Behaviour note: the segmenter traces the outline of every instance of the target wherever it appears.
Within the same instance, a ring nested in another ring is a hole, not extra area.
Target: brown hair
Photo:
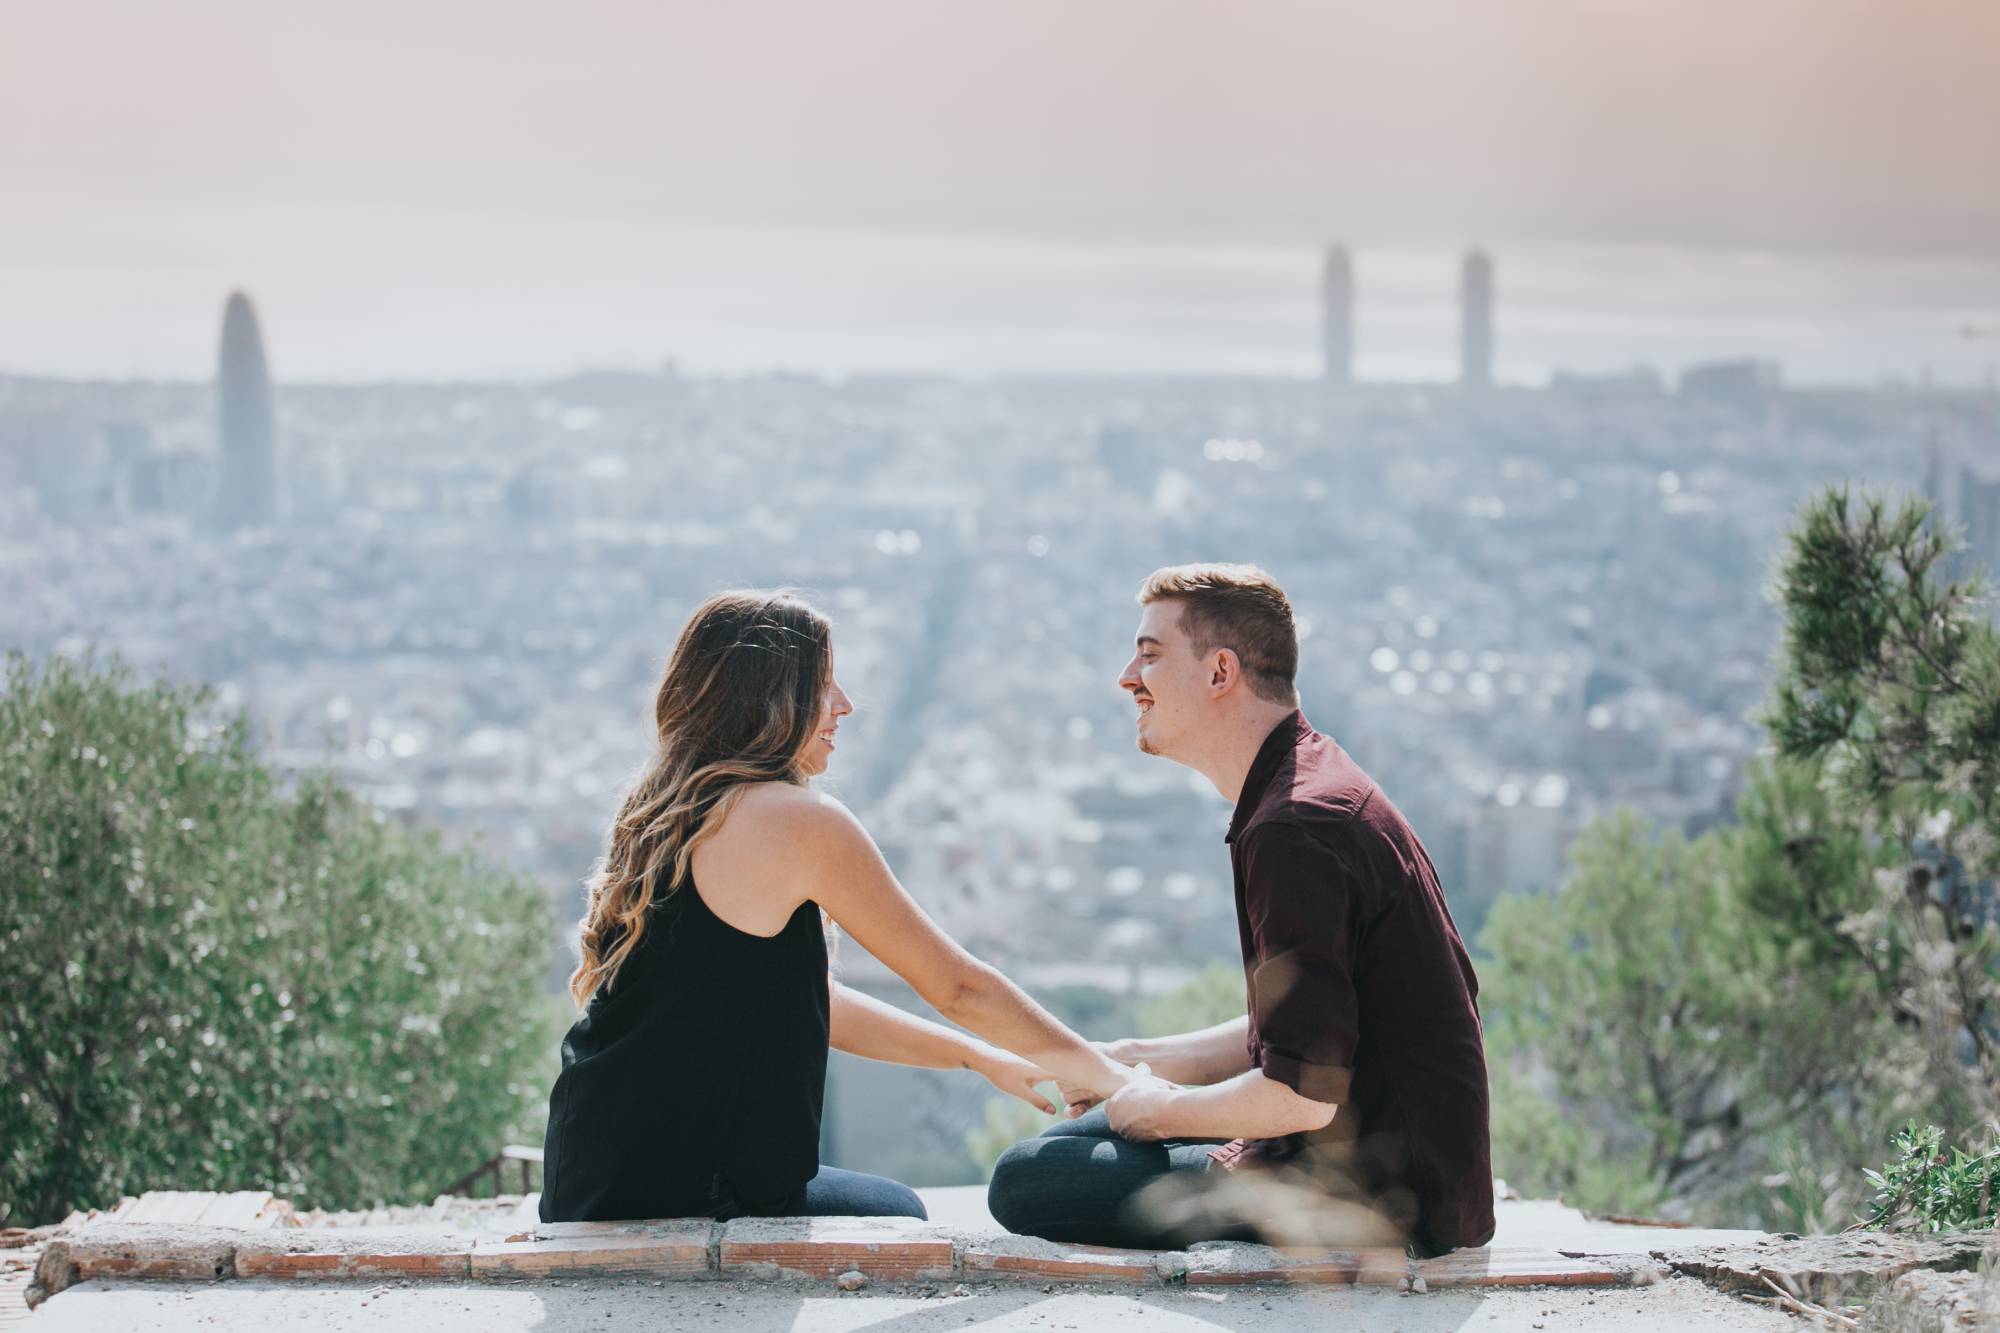
[[[568,985],[579,1009],[613,979],[642,936],[652,904],[685,882],[692,853],[718,826],[751,782],[804,782],[803,754],[819,723],[831,679],[829,622],[791,593],[733,591],[710,597],[691,616],[668,662],[655,702],[657,748],[611,826],[608,851],[591,876],[585,913],[579,927],[580,962]]]
[[[1198,657],[1224,646],[1236,654],[1254,694],[1271,702],[1297,704],[1295,681],[1298,664],[1298,641],[1291,607],[1285,593],[1269,573],[1251,564],[1196,563],[1158,569],[1142,583],[1137,599],[1141,606],[1165,599],[1181,603],[1180,626]]]

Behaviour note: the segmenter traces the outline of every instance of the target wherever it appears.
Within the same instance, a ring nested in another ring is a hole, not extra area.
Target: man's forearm
[[[1108,1049],[1114,1058],[1128,1064],[1147,1063],[1158,1077],[1190,1087],[1215,1084],[1236,1076],[1251,1068],[1247,1048],[1247,1016],[1241,1016],[1202,1030],[1159,1038],[1134,1038],[1111,1043]]]

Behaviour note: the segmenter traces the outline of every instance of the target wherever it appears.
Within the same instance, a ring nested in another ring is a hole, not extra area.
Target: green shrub
[[[1892,1141],[1895,1155],[1882,1171],[1867,1170],[1864,1174],[1876,1192],[1864,1224],[1872,1229],[1922,1230],[1927,1232],[1992,1227],[2000,1222],[2000,1138],[1980,1153],[1970,1153],[1962,1148],[1944,1149],[1944,1131],[1936,1125],[1920,1126],[1913,1121],[1897,1132]]]
[[[1247,1009],[1244,973],[1241,964],[1233,962],[1213,962],[1174,990],[1141,1004],[1136,1015],[1137,1036],[1157,1037],[1201,1030],[1244,1015]]]
[[[538,1067],[553,1034],[541,988],[551,922],[545,896],[530,882],[443,847],[435,835],[390,822],[321,773],[287,786],[255,758],[241,717],[212,722],[208,694],[56,657],[39,666],[10,654],[0,704],[0,1103],[0,1220],[34,1224],[145,1189],[271,1188],[306,1206],[348,1207],[429,1197],[492,1153],[545,1096]]]

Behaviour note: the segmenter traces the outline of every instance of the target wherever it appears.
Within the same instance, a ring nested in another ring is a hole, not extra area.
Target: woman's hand
[[[1103,1102],[1104,1096],[1082,1086],[1059,1081],[1058,1088],[1065,1105],[1064,1116],[1069,1119],[1076,1119]],[[1093,1042],[1094,1046],[1112,1060],[1127,1065],[1137,1064],[1137,1060],[1126,1051],[1131,1043],[1121,1040],[1109,1042]]]
[[[1028,1103],[1046,1114],[1055,1115],[1057,1107],[1036,1089],[1036,1084],[1052,1081],[1052,1076],[1042,1069],[1003,1050],[990,1047],[968,1063],[969,1067],[984,1076],[1000,1091]]]

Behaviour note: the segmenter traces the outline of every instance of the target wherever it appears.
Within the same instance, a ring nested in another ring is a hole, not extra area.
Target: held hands
[[[1065,1104],[1064,1118],[1076,1119],[1104,1101],[1104,1095],[1081,1085],[1058,1081],[1059,1092]],[[1094,1046],[1109,1059],[1120,1064],[1135,1065],[1139,1061],[1130,1053],[1126,1040],[1106,1042],[1093,1042]]]
[[[1166,1120],[1172,1104],[1183,1089],[1152,1074],[1149,1064],[1140,1063],[1134,1068],[1134,1077],[1121,1089],[1103,1103],[1111,1128],[1122,1137],[1135,1141],[1151,1141],[1171,1137],[1173,1130]]]

